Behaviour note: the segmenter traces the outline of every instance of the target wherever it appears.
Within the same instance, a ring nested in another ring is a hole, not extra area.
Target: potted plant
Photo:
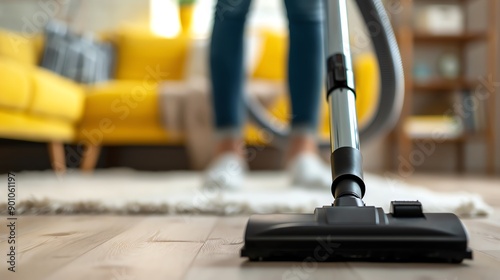
[[[191,31],[191,28],[193,20],[194,7],[196,2],[196,0],[178,0],[179,2],[179,15],[182,32],[182,33],[187,34]]]

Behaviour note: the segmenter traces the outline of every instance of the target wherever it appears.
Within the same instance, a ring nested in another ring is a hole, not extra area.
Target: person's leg
[[[216,143],[214,160],[208,167],[203,187],[209,189],[236,189],[242,185],[245,171],[247,169],[243,154],[242,130],[244,109],[243,105],[244,63],[244,53],[243,40],[245,23],[251,0],[218,0],[215,10],[214,22],[210,48],[210,68],[212,91],[212,101],[215,117]]]
[[[287,157],[294,184],[306,186],[328,187],[331,182],[331,177],[329,169],[321,160],[318,154],[316,138],[318,124],[320,97],[324,79],[323,74],[323,23],[324,13],[322,0],[285,0],[285,4],[289,21],[289,48],[288,81],[292,107],[291,136]]]
[[[231,152],[242,156],[242,128],[244,111],[242,101],[244,78],[244,45],[243,40],[245,23],[251,0],[218,0],[215,10],[213,30],[211,39],[210,50],[210,69],[211,77],[213,110],[215,115],[215,125],[217,137],[216,151],[216,155],[220,155],[226,153]]]
[[[291,121],[292,129],[292,137],[288,157],[292,158],[299,153],[306,151],[316,153],[316,143],[315,138],[317,131],[317,127],[319,112],[319,102],[321,93],[323,78],[323,41],[322,37],[323,23],[323,5],[322,0],[285,0],[285,4],[289,21],[289,65],[288,70],[289,92],[290,90],[293,117]]]

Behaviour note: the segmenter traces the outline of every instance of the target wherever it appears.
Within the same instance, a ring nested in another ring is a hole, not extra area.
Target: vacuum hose
[[[361,140],[367,140],[389,132],[396,124],[402,109],[404,94],[404,79],[402,62],[396,39],[393,32],[390,21],[381,0],[356,0],[359,9],[368,28],[369,32],[378,61],[381,82],[380,95],[375,115],[359,132]],[[245,94],[245,105],[251,120],[265,130],[269,131],[273,136],[273,144],[278,146],[286,139],[289,134],[289,128],[277,125],[281,122],[277,120],[261,106],[259,102],[248,94]],[[329,146],[329,142],[323,142],[318,144],[322,147]]]

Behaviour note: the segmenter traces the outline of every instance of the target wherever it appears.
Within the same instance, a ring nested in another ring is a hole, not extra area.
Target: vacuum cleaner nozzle
[[[465,259],[472,259],[472,252],[467,246],[467,234],[462,224],[456,215],[448,213],[423,213],[421,205],[419,201],[403,202],[392,201],[391,206],[391,213],[385,214],[382,208],[366,206],[362,207],[352,206],[326,206],[315,210],[314,214],[293,214],[253,215],[248,222],[245,238],[245,245],[242,249],[241,255],[253,261],[279,261],[291,260],[300,261],[307,260],[320,262],[329,261],[346,261],[433,262],[443,262],[460,263]]]

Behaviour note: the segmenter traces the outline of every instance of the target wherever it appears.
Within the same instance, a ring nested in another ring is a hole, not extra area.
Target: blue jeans
[[[322,0],[284,0],[289,24],[288,85],[291,97],[292,111],[291,125],[292,131],[314,133],[316,132],[319,113],[319,103],[323,79],[323,41],[322,37],[323,19]],[[243,52],[244,45],[243,40],[245,23],[251,0],[218,0],[216,7],[210,49],[210,67],[215,118],[215,125],[218,132],[225,131],[233,134],[240,133],[244,119],[244,112],[242,95],[245,75]]]

